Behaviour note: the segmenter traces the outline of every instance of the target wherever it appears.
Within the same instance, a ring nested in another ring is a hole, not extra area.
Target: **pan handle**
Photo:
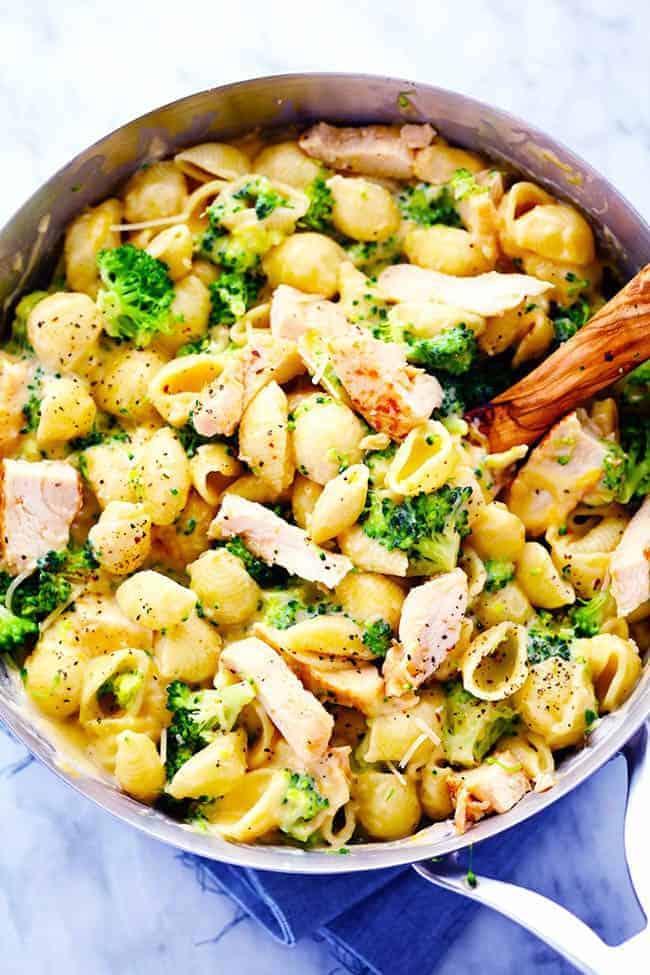
[[[646,970],[650,956],[650,925],[625,943],[615,947],[608,946],[593,930],[569,911],[542,895],[516,885],[485,877],[478,877],[475,886],[468,884],[466,869],[460,862],[455,852],[437,861],[427,861],[413,865],[418,874],[433,884],[463,895],[497,911],[530,931],[562,955],[584,975],[618,975],[622,972],[636,973]],[[641,728],[623,749],[628,764],[629,780],[625,832],[625,844],[628,869],[640,906],[650,921],[650,875],[643,870],[644,850],[647,834],[646,822],[650,803],[650,749],[648,745],[648,724]]]

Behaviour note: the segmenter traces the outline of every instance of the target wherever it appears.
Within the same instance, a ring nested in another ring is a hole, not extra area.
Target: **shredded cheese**
[[[161,762],[166,765],[167,751],[167,728],[163,728],[160,739],[159,747],[159,751]]]
[[[441,738],[426,723],[421,717],[415,717],[414,722],[420,729],[424,735],[436,745],[441,745]],[[439,713],[440,709],[436,709],[436,713]]]
[[[399,762],[399,769],[404,768],[413,755],[424,742],[428,740],[428,735],[424,734],[421,734],[413,741]]]
[[[389,769],[395,776],[398,780],[401,786],[405,787],[407,784],[405,777],[401,774],[392,762],[388,761],[387,765]]]
[[[189,213],[183,211],[183,213],[171,216],[133,223],[117,224],[110,226],[110,230],[119,232],[124,231],[135,231],[172,225],[186,221],[189,217]]]

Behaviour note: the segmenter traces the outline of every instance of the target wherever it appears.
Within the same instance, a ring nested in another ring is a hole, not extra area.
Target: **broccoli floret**
[[[398,549],[405,552],[413,564],[412,569],[423,574],[450,571],[456,565],[460,542],[469,532],[467,504],[471,495],[471,487],[452,487],[445,485],[437,491],[429,494],[419,494],[402,502],[396,502],[386,497],[380,497],[373,491],[369,492],[367,504],[362,515],[362,527],[365,533],[388,549]]]
[[[479,184],[476,179],[475,175],[465,168],[459,168],[454,173],[448,183],[449,190],[454,200],[459,201],[476,194],[489,192],[487,187]]]
[[[309,201],[309,208],[303,217],[297,223],[298,228],[324,233],[332,230],[331,217],[333,205],[333,195],[326,182],[327,171],[323,170],[305,190]]]
[[[563,616],[554,617],[549,611],[540,610],[536,619],[533,620],[528,629],[528,645],[527,649],[529,663],[535,664],[554,656],[567,660],[571,660],[571,645],[575,636],[573,625]]]
[[[323,599],[315,588],[306,585],[299,588],[275,592],[265,596],[264,601],[263,614],[264,622],[277,629],[286,629],[304,620],[320,615],[324,615],[341,611],[341,606]]]
[[[155,808],[179,822],[204,826],[206,819],[204,811],[204,806],[213,804],[214,800],[207,796],[203,796],[196,799],[177,799],[164,791],[155,802]]]
[[[267,178],[263,176],[256,176],[251,179],[230,197],[227,206],[228,212],[232,214],[243,208],[254,208],[258,220],[262,220],[269,216],[278,206],[287,205],[288,199],[274,189]],[[220,208],[224,205],[218,200],[215,206],[215,217],[219,220]],[[233,201],[239,201],[245,205],[238,207]]]
[[[650,405],[650,360],[648,360],[632,370],[618,386],[622,402],[626,405],[637,407]]]
[[[133,341],[139,348],[148,345],[159,333],[168,334],[173,330],[175,324],[171,309],[175,292],[166,264],[129,243],[113,249],[100,251],[96,257],[102,284],[96,301],[104,316],[106,332],[112,337]]]
[[[105,428],[96,426],[86,435],[72,439],[69,443],[70,449],[74,451],[83,451],[93,446],[106,443],[111,441],[128,442],[130,439],[129,434],[124,430],[110,417],[108,424]]]
[[[241,559],[247,572],[263,588],[285,588],[289,577],[287,571],[280,566],[270,566],[255,556],[249,550],[241,539],[237,537],[229,540],[225,546],[230,553]]]
[[[255,690],[252,682],[244,681],[216,689],[194,691],[182,681],[176,680],[170,683],[167,689],[167,707],[173,716],[167,734],[167,753],[166,770],[168,779],[172,779],[177,770],[196,753],[213,741],[218,731],[231,731],[242,709],[255,698]]]
[[[29,393],[29,397],[22,407],[22,411],[25,421],[25,423],[20,432],[24,434],[35,431],[38,427],[40,420],[42,396],[42,370],[39,366],[35,371],[32,379],[27,387]]]
[[[556,343],[561,344],[575,335],[587,322],[591,316],[591,306],[585,299],[579,299],[567,307],[557,306],[552,310],[551,317],[553,321]]]
[[[265,607],[264,619],[267,624],[277,629],[283,630],[295,625],[298,619],[298,614],[307,612],[307,607],[298,599],[294,598],[284,599],[279,595],[271,598],[267,603]]]
[[[571,608],[569,612],[569,618],[577,637],[590,637],[600,634],[605,614],[612,599],[608,590],[603,590],[588,600],[582,601],[577,605]]]
[[[349,259],[356,267],[362,270],[368,275],[375,276],[386,266],[400,261],[402,250],[402,241],[398,235],[393,235],[382,241],[356,241],[346,245],[345,249]]]
[[[434,337],[418,339],[408,338],[407,358],[411,363],[423,367],[426,371],[436,373],[441,370],[453,376],[462,375],[470,370],[477,356],[478,348],[475,333],[463,322],[444,330]]]
[[[38,626],[35,621],[19,617],[8,610],[4,605],[0,605],[0,654],[7,654],[17,661],[24,655],[20,652],[33,643],[38,633]]]
[[[127,710],[136,697],[143,683],[144,677],[143,672],[136,670],[130,670],[115,675],[101,685],[96,694],[97,700],[104,714],[110,715]]]
[[[438,419],[453,415],[461,415],[477,407],[485,404],[517,381],[524,374],[524,370],[512,370],[510,358],[507,354],[493,357],[477,356],[468,372],[461,375],[453,375],[443,370],[436,371],[436,376],[443,389],[443,402],[433,415]]]
[[[469,767],[479,764],[498,739],[514,731],[518,718],[515,711],[502,702],[487,702],[476,698],[464,689],[461,681],[455,681],[446,686],[445,717],[443,728],[443,742],[447,758],[451,764]]]
[[[251,270],[241,271],[234,270],[222,272],[219,276],[209,287],[211,302],[210,325],[231,325],[244,315],[257,298],[263,280],[260,275]]]
[[[498,591],[507,585],[513,579],[515,572],[515,567],[514,563],[508,561],[494,560],[486,560],[485,565],[487,576],[485,587],[488,592],[494,592]]]
[[[32,310],[41,301],[48,296],[48,292],[39,290],[23,296],[16,307],[12,324],[10,346],[12,351],[14,349],[18,351],[32,351],[27,336],[27,321]]]
[[[39,622],[46,618],[53,610],[68,600],[74,584],[84,581],[99,566],[89,546],[87,545],[79,551],[66,550],[50,552],[38,560],[36,571],[22,582],[13,593],[12,602],[12,609],[19,616],[34,622]],[[11,581],[10,577],[4,576],[0,582],[0,589],[5,593]]]
[[[205,444],[224,443],[230,455],[236,456],[237,452],[236,442],[233,442],[231,438],[224,438],[216,436],[211,438],[197,433],[192,424],[190,422],[183,427],[177,428],[176,433],[180,442],[189,458],[194,457],[198,449]]]
[[[210,337],[206,334],[200,338],[185,344],[178,349],[176,353],[176,357],[180,357],[203,353],[209,351],[211,342]]]
[[[438,187],[421,183],[415,186],[405,186],[398,195],[397,200],[398,207],[405,219],[410,220],[422,226],[431,226],[437,224],[442,224],[454,227],[462,227],[462,222],[455,205],[455,200],[450,190],[446,187]]]
[[[622,470],[618,467],[612,473],[611,479],[617,490],[617,499],[623,503],[643,498],[646,494],[650,493],[650,417],[638,417],[627,419],[621,424],[621,445],[625,455],[625,460]],[[614,473],[618,476],[614,480]]]
[[[364,628],[362,640],[364,645],[371,651],[373,655],[379,658],[385,657],[392,644],[392,629],[389,623],[383,619],[379,619],[367,624]]]
[[[329,800],[319,792],[314,778],[310,774],[293,772],[285,770],[287,781],[287,788],[282,800],[280,824],[280,829],[285,833],[300,841],[305,841],[312,831],[308,825],[321,811],[329,807]]]

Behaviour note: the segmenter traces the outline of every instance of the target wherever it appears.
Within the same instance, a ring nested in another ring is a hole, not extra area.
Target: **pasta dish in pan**
[[[537,445],[494,453],[470,415],[576,333],[605,301],[611,271],[597,255],[592,227],[577,209],[474,153],[450,146],[428,124],[340,129],[321,122],[287,142],[254,133],[232,144],[204,143],[138,169],[116,196],[81,213],[67,229],[61,260],[49,288],[22,297],[0,360],[2,571],[0,651],[20,670],[28,699],[122,790],[185,823],[237,842],[280,842],[341,849],[352,840],[399,840],[426,824],[452,818],[461,833],[485,815],[507,811],[528,792],[553,787],[556,752],[585,743],[599,719],[624,704],[639,677],[650,630],[650,500],[650,371],[642,364],[615,387],[562,418]]]

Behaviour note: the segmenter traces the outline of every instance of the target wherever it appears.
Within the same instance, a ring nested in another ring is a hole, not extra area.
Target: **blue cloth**
[[[206,870],[222,889],[279,941],[290,946],[305,935],[321,933],[349,971],[363,975],[415,975],[434,972],[438,962],[478,908],[467,899],[431,886],[408,867],[365,873],[322,877],[291,875],[248,870],[190,857],[186,860],[202,873]],[[627,777],[626,763],[620,755],[573,792],[528,822],[472,847],[473,868],[476,873],[509,880],[550,896],[586,921],[610,944],[619,943],[643,928],[644,918],[631,887],[624,856],[623,831]],[[618,858],[601,858],[598,885],[586,890],[580,872],[581,856],[593,862],[605,846],[621,850]],[[564,859],[557,845],[558,825],[570,818],[575,842],[582,855]],[[485,971],[501,971],[497,963]]]

